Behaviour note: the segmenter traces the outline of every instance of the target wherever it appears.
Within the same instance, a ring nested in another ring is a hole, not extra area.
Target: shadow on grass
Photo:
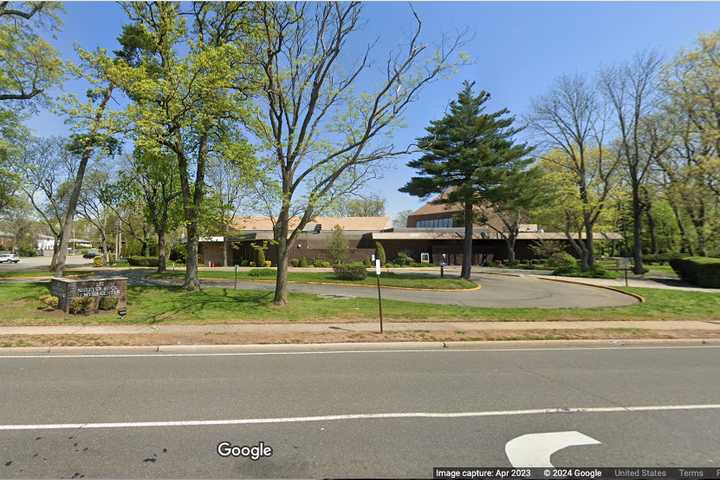
[[[136,319],[141,322],[153,324],[177,317],[191,316],[195,319],[200,320],[222,313],[229,315],[240,315],[272,308],[272,300],[273,292],[259,291],[236,290],[229,288],[219,288],[203,289],[196,291],[188,291],[179,286],[134,286],[129,288],[129,307],[148,313]]]

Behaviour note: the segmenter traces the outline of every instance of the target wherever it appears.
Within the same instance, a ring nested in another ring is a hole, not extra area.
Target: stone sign
[[[52,278],[50,288],[51,294],[59,298],[58,308],[69,314],[70,305],[72,298],[81,297],[91,297],[96,299],[90,311],[97,312],[100,297],[116,297],[118,300],[117,305],[117,309],[124,308],[127,306],[127,277],[105,277],[107,278],[83,279],[57,278]]]

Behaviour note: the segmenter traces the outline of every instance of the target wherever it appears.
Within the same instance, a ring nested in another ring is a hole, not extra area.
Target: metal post
[[[628,270],[627,266],[624,270],[625,274],[625,287],[628,287]]]
[[[441,264],[441,278],[444,278],[444,264]]]
[[[378,295],[379,316],[380,324],[380,333],[383,334],[383,322],[382,303],[381,290],[380,285],[380,281],[381,269],[380,260],[376,258],[375,263],[376,274]]]
[[[237,289],[237,280],[238,270],[238,266],[236,263],[235,267],[234,272],[234,289]]]
[[[382,302],[381,294],[380,281],[380,275],[376,275],[377,280],[378,300],[379,310],[380,330],[381,335],[383,332],[383,323]]]

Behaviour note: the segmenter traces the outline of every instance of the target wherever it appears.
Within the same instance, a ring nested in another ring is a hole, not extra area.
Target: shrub
[[[394,262],[395,263],[401,266],[409,266],[413,264],[414,263],[414,259],[412,258],[404,252],[399,252]]]
[[[303,268],[311,266],[309,264],[309,263],[308,259],[305,257],[303,256],[298,259],[298,267],[303,267]]]
[[[100,298],[98,308],[101,310],[112,310],[116,308],[118,304],[118,298],[113,296],[104,296]]]
[[[331,266],[331,262],[322,259],[316,258],[313,262],[313,266],[319,268],[326,268]]]
[[[557,252],[548,258],[547,263],[549,267],[557,269],[564,268],[573,268],[577,269],[578,265],[577,259],[568,253],[566,252]]]
[[[97,256],[93,258],[93,263],[94,267],[103,267],[104,265],[104,260],[102,256]]]
[[[264,241],[259,244],[252,244],[251,247],[255,250],[256,254],[256,260],[255,264],[258,266],[265,266],[266,262],[265,252],[268,247],[268,242]]]
[[[373,267],[373,263],[371,258],[367,257],[364,257],[362,261],[363,264],[367,267]]]
[[[665,264],[676,258],[687,258],[689,255],[672,252],[671,253],[653,254],[649,254],[643,255],[644,262],[650,264],[654,263],[659,264]]]
[[[169,259],[177,263],[185,263],[186,259],[186,248],[183,244],[182,246],[177,246],[170,249]]]
[[[246,259],[242,259],[240,262],[240,266],[248,266],[250,262]]]
[[[294,259],[290,259],[289,264],[290,262],[290,266],[295,267],[299,267],[299,259],[297,258],[292,258]]]
[[[348,242],[340,225],[335,225],[332,232],[331,237],[328,243],[327,248],[329,254],[334,264],[340,264],[346,261],[348,250]]]
[[[343,280],[364,280],[367,276],[367,271],[365,265],[359,262],[354,263],[333,265],[333,269],[335,273],[335,278]]]
[[[18,249],[17,254],[21,257],[32,257],[37,256],[37,251],[32,247],[28,247],[20,246]]]
[[[583,271],[577,265],[573,267],[568,266],[556,268],[553,272],[553,275],[589,278],[599,278],[612,279],[617,278],[617,274],[615,272],[609,271],[600,265],[595,264],[588,269]]]
[[[255,265],[257,264],[253,261],[249,261],[248,264],[248,266],[253,267],[257,266]]]
[[[543,240],[541,239],[534,243],[535,244],[530,245],[530,249],[535,256],[542,258],[550,258],[555,254],[564,252],[565,250],[563,243],[559,241],[549,240]]]
[[[93,297],[75,297],[71,298],[69,306],[69,313],[74,314],[85,314],[89,312],[95,301]]]
[[[271,267],[272,265],[272,264],[271,260],[266,260],[264,264],[265,267]]]
[[[276,275],[276,271],[274,269],[268,268],[258,268],[251,270],[248,272],[248,276],[255,277],[269,277],[274,276]]]
[[[48,307],[54,309],[58,307],[59,302],[59,298],[56,296],[49,294],[44,294],[39,297],[39,300]]]
[[[685,258],[675,258],[670,261],[670,265],[680,278],[690,283],[707,288],[720,288],[720,258],[700,257],[689,257]]]
[[[375,244],[376,250],[376,258],[380,260],[382,266],[386,264],[386,254],[383,246],[380,242],[376,242]]]
[[[130,266],[153,267],[157,267],[159,262],[158,258],[154,257],[132,256],[127,258],[128,263]]]

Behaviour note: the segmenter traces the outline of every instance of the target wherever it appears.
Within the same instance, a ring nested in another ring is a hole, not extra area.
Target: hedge
[[[685,258],[675,258],[670,260],[670,265],[680,278],[690,283],[707,288],[720,288],[720,258],[700,257],[689,257]]]
[[[130,266],[153,267],[158,267],[159,261],[157,257],[131,256],[127,258],[128,263]]]
[[[367,276],[367,270],[365,265],[361,263],[353,263],[349,264],[339,264],[332,267],[335,273],[335,278],[343,280],[364,280]]]

